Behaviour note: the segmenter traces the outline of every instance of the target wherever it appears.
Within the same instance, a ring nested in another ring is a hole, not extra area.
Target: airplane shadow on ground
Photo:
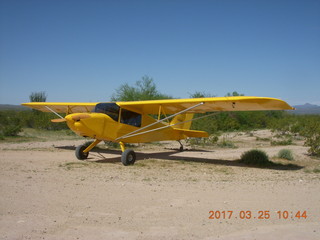
[[[278,170],[299,170],[304,167],[294,164],[285,164],[270,162],[269,166],[256,166],[248,165],[243,163],[239,160],[212,159],[197,157],[180,156],[176,155],[180,151],[175,151],[171,149],[171,151],[158,152],[150,153],[136,152],[136,156],[137,158],[136,162],[143,161],[150,159],[159,159],[169,161],[175,161],[194,162],[210,164],[216,165],[229,166],[251,168],[258,168]],[[117,163],[121,162],[121,156],[122,152],[120,150],[100,149],[92,149],[90,153],[88,161],[92,161],[98,163]],[[56,146],[55,148],[74,151],[77,148],[73,146],[62,146],[58,147]],[[186,152],[199,152],[197,153],[206,152],[211,152],[213,151],[201,150],[186,150]],[[103,153],[108,154],[113,154],[118,156],[106,157],[102,155]],[[98,159],[99,160],[93,160]]]

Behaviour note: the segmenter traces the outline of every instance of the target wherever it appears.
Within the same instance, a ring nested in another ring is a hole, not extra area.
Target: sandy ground
[[[269,132],[259,131],[249,136],[245,134],[237,134],[226,136],[240,146],[235,149],[225,149],[214,147],[202,149],[190,149],[184,152],[178,152],[165,147],[178,148],[178,143],[141,146],[135,149],[139,160],[134,166],[125,167],[120,162],[120,152],[116,150],[100,150],[100,153],[92,152],[88,161],[77,161],[74,155],[74,147],[84,141],[72,140],[20,143],[0,143],[1,188],[0,193],[0,239],[224,239],[320,239],[320,174],[313,169],[320,169],[320,160],[310,158],[307,154],[307,148],[302,146],[302,142],[296,141],[296,145],[271,147],[269,143],[257,140],[257,136],[265,137]],[[295,161],[280,160],[283,165],[278,165],[265,169],[245,166],[237,161],[243,152],[257,146],[265,150],[271,158],[281,149],[286,148],[293,150]]]

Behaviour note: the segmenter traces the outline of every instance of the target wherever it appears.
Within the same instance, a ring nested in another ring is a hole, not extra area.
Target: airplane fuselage
[[[74,113],[66,116],[65,118],[68,126],[72,131],[81,136],[100,140],[120,142],[121,141],[125,143],[140,143],[153,141],[174,140],[179,140],[183,139],[187,137],[179,131],[171,127],[168,127],[159,131],[152,131],[152,130],[168,126],[164,123],[156,123],[155,119],[147,115],[142,115],[141,122],[141,127],[149,125],[155,123],[152,127],[144,129],[144,131],[151,131],[150,133],[138,134],[135,136],[130,137],[120,140],[121,137],[128,134],[139,130],[140,127],[138,127],[128,124],[117,121],[113,119],[109,116],[103,113]]]

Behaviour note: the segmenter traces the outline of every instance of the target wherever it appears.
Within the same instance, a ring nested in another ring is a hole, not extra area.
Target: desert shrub
[[[190,138],[185,141],[190,144],[192,146],[211,146],[215,145],[218,141],[219,137],[218,138],[218,134],[215,134],[211,135],[207,138]]]
[[[18,117],[16,112],[12,111],[2,111],[4,112],[0,112],[0,133],[1,139],[4,139],[4,137],[9,136],[17,136],[21,131],[22,130],[20,118]]]
[[[308,149],[309,155],[320,157],[320,115],[291,115],[285,114],[282,118],[276,119],[272,119],[269,123],[269,127],[280,136],[288,135],[289,134],[293,134],[296,136],[303,136],[305,139],[305,146],[311,147]],[[270,143],[273,145],[287,145],[291,144],[289,139],[289,141],[276,141]]]
[[[2,136],[17,136],[21,131],[22,130],[20,125],[6,125],[8,126],[1,127],[0,130]]]
[[[320,169],[319,168],[315,168],[314,170],[313,168],[313,173],[320,173]]]
[[[279,151],[277,157],[284,159],[290,160],[294,160],[294,157],[292,151],[288,149],[283,149]]]
[[[306,140],[305,145],[311,147],[308,150],[308,152],[310,155],[320,157],[320,135],[316,135],[318,136],[308,137]]]
[[[269,119],[267,127],[272,130],[272,132],[278,133],[276,134],[282,136],[292,133],[290,132],[293,132],[293,129],[297,130],[298,120],[298,116],[292,115],[285,113],[279,118],[273,118]]]
[[[261,167],[270,165],[269,157],[268,156],[264,151],[258,149],[254,149],[243,153],[241,156],[240,162],[244,163],[248,165],[259,166]]]
[[[310,155],[320,157],[320,135],[316,135],[318,136],[308,137],[306,140],[305,145],[311,147],[308,150],[308,152]]]
[[[305,142],[305,146],[311,147],[308,150],[309,154],[315,156],[320,157],[320,117],[318,116],[311,116],[313,117],[309,117],[304,123],[307,127],[303,128],[303,130],[301,133],[301,135],[305,136],[306,141]]]
[[[58,117],[51,113],[47,113],[41,112],[34,110],[36,111],[0,111],[0,133],[4,136],[15,136],[24,128],[31,128],[45,130],[63,130],[68,128],[66,123],[52,123],[50,120]]]
[[[19,116],[21,120],[22,126],[27,128],[31,128],[45,130],[63,130],[68,129],[67,124],[65,123],[52,123],[51,120],[57,118],[57,116],[52,113],[42,112],[36,110],[34,111],[23,111],[19,112]]]
[[[219,139],[219,135],[217,134],[213,134],[212,136],[211,134],[207,140],[208,143],[212,145],[217,143]]]
[[[256,141],[270,141],[270,138],[268,138],[256,137]]]
[[[219,147],[226,148],[237,148],[237,146],[231,141],[225,138],[224,138],[217,144]]]
[[[279,145],[282,146],[288,145],[292,145],[293,141],[292,142],[292,138],[285,138],[287,139],[279,140],[273,140],[271,141],[271,145],[275,146]]]

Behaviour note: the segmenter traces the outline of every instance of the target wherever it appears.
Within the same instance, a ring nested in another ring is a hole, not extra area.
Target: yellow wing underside
[[[169,114],[173,114],[189,108],[193,108],[186,112],[189,113],[200,113],[220,111],[247,111],[270,110],[293,110],[294,108],[289,105],[284,101],[274,98],[241,96],[237,97],[225,97],[203,98],[179,99],[156,100],[142,101],[116,102],[122,108],[144,114],[157,114],[162,113]],[[58,113],[72,113],[91,112],[97,103],[80,103],[62,102],[58,103],[52,102],[34,102],[30,103],[24,103],[22,105],[45,112],[49,112],[52,110]],[[196,107],[197,104],[202,104]]]
[[[51,112],[51,110],[52,110],[58,113],[66,113],[68,114],[73,113],[92,112],[92,111],[97,103],[85,103],[65,102],[31,102],[29,103],[24,103],[21,105],[25,106],[44,112]]]

